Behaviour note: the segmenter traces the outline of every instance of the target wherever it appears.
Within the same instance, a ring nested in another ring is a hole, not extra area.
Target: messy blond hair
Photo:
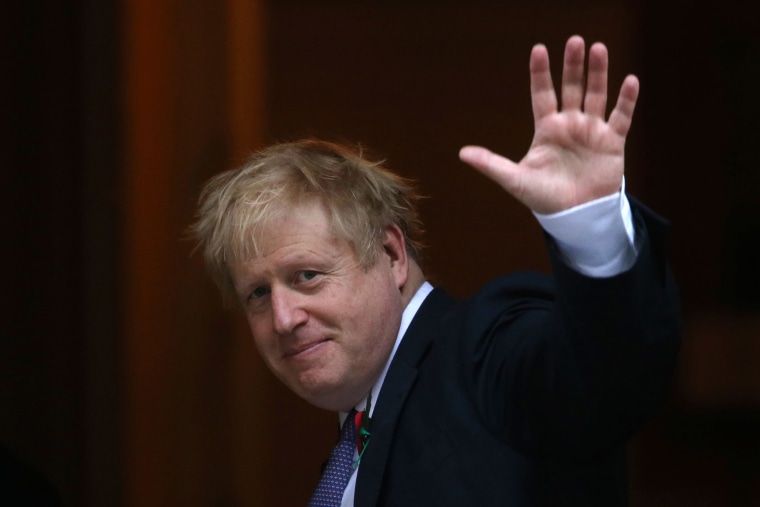
[[[420,263],[422,228],[416,209],[418,197],[409,181],[362,157],[361,153],[340,145],[320,140],[309,139],[271,146],[255,154],[240,168],[219,174],[207,183],[201,194],[197,221],[191,228],[214,280],[226,296],[234,296],[234,291],[228,264],[246,261],[261,254],[261,234],[267,223],[301,203],[316,199],[325,209],[334,234],[349,242],[362,267],[368,268],[374,265],[382,248],[386,227],[395,223],[404,233],[408,255]]]

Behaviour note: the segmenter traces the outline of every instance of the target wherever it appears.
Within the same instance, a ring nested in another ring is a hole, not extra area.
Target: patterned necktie
[[[321,478],[307,507],[340,507],[345,488],[348,483],[353,471],[353,460],[356,443],[355,410],[351,410],[344,422],[342,427],[339,441],[333,449]]]

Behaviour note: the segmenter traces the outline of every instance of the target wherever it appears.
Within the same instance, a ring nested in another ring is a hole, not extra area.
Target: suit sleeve
[[[484,419],[494,432],[514,447],[532,453],[568,453],[590,457],[623,443],[658,405],[666,395],[680,340],[677,291],[667,264],[664,248],[667,224],[639,203],[632,202],[637,235],[641,244],[636,263],[628,270],[610,278],[593,278],[581,275],[563,263],[549,238],[548,246],[553,268],[553,280],[542,279],[530,274],[518,274],[495,282],[481,292],[468,308],[463,353],[469,357],[465,384],[472,387],[471,394]]]

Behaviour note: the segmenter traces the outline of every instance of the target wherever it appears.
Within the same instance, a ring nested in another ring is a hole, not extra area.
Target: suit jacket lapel
[[[407,397],[417,377],[417,367],[424,356],[436,334],[436,325],[455,301],[442,290],[435,289],[424,301],[407,330],[385,378],[373,415],[370,444],[361,462],[355,494],[355,507],[374,507],[377,502],[396,424]]]

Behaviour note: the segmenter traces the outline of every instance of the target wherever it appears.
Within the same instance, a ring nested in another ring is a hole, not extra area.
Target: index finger
[[[530,60],[531,95],[534,120],[537,121],[546,116],[557,112],[557,99],[551,75],[548,52],[546,47],[542,44],[536,44],[531,51]]]

